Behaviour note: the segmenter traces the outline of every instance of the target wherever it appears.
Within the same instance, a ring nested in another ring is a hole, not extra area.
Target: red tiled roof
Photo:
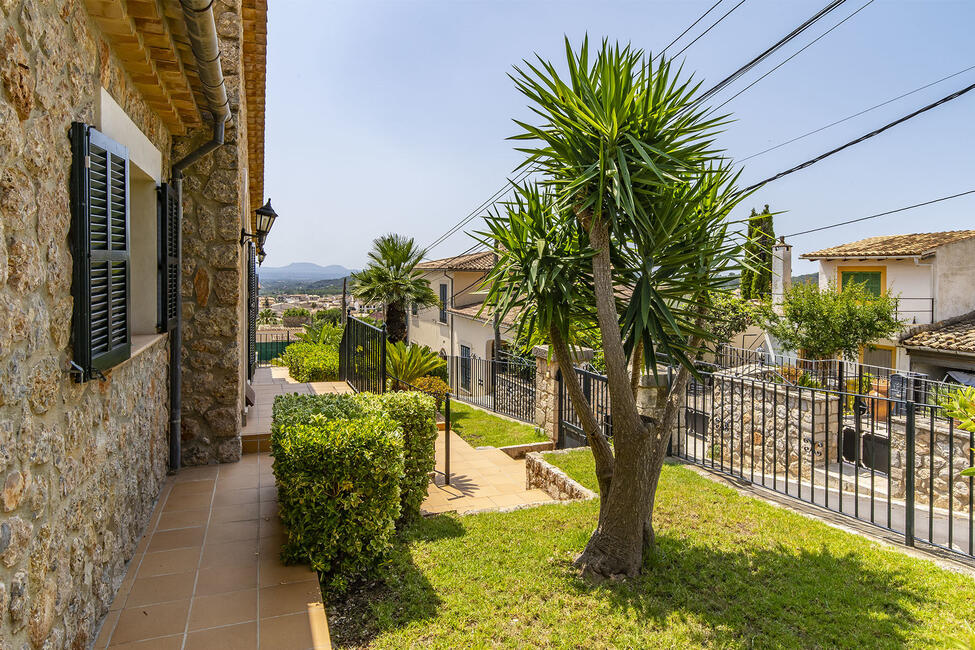
[[[975,237],[975,230],[960,230],[940,232],[881,236],[873,237],[804,254],[799,257],[805,259],[884,257],[906,257],[924,255],[943,245]]]
[[[422,270],[452,270],[475,271],[490,271],[494,265],[493,253],[489,251],[485,251],[424,262],[419,263],[416,268]]]
[[[949,352],[961,352],[975,354],[975,311],[957,317],[940,321],[933,324],[914,328],[901,338],[901,344],[910,348],[924,348]]]

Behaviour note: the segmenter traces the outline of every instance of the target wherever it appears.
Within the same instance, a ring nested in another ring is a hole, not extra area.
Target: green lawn
[[[965,620],[975,620],[975,581],[799,515],[744,496],[679,466],[665,466],[657,501],[658,554],[640,580],[595,586],[579,579],[570,562],[583,547],[594,524],[598,503],[588,502],[463,517],[444,515],[421,521],[409,534],[408,545],[395,556],[386,582],[331,606],[328,618],[336,645],[384,648],[418,647],[669,648],[677,647],[804,648],[945,647]],[[588,450],[577,455],[552,457],[581,483],[595,484]]]
[[[502,447],[506,446],[548,441],[549,437],[539,432],[532,426],[500,417],[475,407],[451,399],[451,414],[452,430],[474,447],[485,446]]]

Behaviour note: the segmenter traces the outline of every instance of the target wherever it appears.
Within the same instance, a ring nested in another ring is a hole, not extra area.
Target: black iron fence
[[[686,386],[682,411],[670,442],[672,456],[900,534],[908,546],[920,541],[970,557],[975,556],[975,478],[961,476],[962,470],[975,464],[975,434],[965,431],[935,403],[911,400],[912,392],[855,391],[857,383],[845,384],[847,390],[792,382],[782,373],[771,373],[759,366],[747,372],[739,366],[730,369],[708,368]],[[611,408],[606,377],[574,368],[606,436],[612,436]],[[563,383],[559,382],[559,447],[586,446],[585,436]]]
[[[377,393],[385,392],[386,385],[386,337],[385,326],[379,328],[348,315],[339,348],[339,379],[345,381],[357,392],[367,391]]]
[[[258,367],[266,367],[270,365],[272,360],[281,356],[287,346],[296,341],[296,339],[292,337],[290,331],[256,331],[256,354]]]
[[[450,389],[455,399],[522,421],[531,423],[535,422],[535,401],[536,397],[535,376],[536,368],[534,363],[528,360],[510,356],[500,359],[483,359],[465,355],[446,357]]]

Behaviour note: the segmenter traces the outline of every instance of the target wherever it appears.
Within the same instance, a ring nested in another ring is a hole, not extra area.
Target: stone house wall
[[[71,146],[68,135],[71,121],[94,122],[100,88],[104,87],[163,155],[163,169],[170,168],[171,137],[159,118],[148,107],[87,14],[83,0],[0,0],[0,194],[0,577],[0,648],[86,647],[113,597],[149,517],[165,476],[167,459],[168,382],[167,336],[145,337],[131,359],[109,371],[107,380],[76,384],[65,370],[71,357],[72,261],[69,242]]]
[[[713,389],[703,405],[710,415],[709,434],[710,449],[704,449],[705,457],[712,458],[724,468],[739,468],[770,474],[809,477],[812,463],[818,469],[837,459],[838,429],[837,412],[840,398],[818,391],[718,374],[714,376]]]
[[[247,178],[246,108],[242,76],[242,29],[240,0],[220,0],[215,6],[224,75],[231,107],[231,118],[225,134],[225,144],[184,172],[183,191],[183,255],[182,278],[183,321],[182,379],[183,385],[182,422],[182,462],[188,465],[238,461],[241,454],[240,434],[246,382],[246,258],[246,249],[238,243],[244,216],[253,213],[247,199]],[[174,157],[182,157],[210,139],[209,126],[190,136],[174,138]]]

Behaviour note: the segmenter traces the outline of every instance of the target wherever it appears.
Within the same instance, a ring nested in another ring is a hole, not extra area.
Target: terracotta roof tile
[[[416,268],[422,270],[453,270],[476,271],[490,271],[494,266],[493,253],[489,251],[484,251],[424,262],[418,264]]]
[[[961,230],[941,232],[881,236],[873,237],[800,255],[804,259],[833,258],[890,257],[902,257],[922,255],[940,246],[975,237],[975,230]]]
[[[907,347],[926,348],[951,352],[975,353],[975,312],[970,312],[961,316],[941,321],[930,325],[918,327],[908,332],[901,340],[901,344]]]

